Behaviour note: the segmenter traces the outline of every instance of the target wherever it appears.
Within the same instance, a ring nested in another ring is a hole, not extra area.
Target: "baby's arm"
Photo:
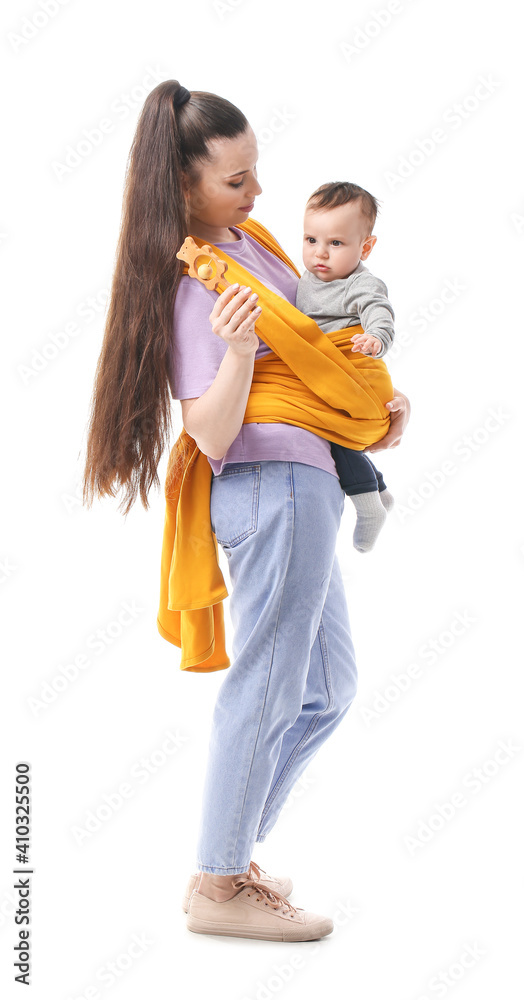
[[[377,357],[382,357],[394,341],[394,312],[391,304],[387,296],[387,287],[382,280],[369,273],[364,272],[359,275],[349,284],[344,304],[348,312],[356,313],[364,330],[364,334],[355,334],[351,339],[354,344],[352,351],[357,351]]]

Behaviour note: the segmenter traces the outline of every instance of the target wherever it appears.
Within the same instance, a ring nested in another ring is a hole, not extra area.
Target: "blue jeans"
[[[223,875],[247,872],[255,842],[262,842],[273,827],[293,786],[327,737],[338,726],[356,696],[357,674],[344,587],[336,552],[336,540],[346,497],[338,478],[320,468],[293,461],[267,460],[226,465],[219,476],[212,475],[210,504],[211,526],[227,558],[231,585],[229,610],[234,630],[231,665],[226,669],[213,713],[197,852],[198,870]]]

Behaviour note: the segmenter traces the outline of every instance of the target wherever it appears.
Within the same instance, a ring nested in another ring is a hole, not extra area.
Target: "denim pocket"
[[[212,478],[210,504],[211,525],[218,543],[224,546],[233,547],[257,530],[260,487],[261,466],[256,464],[238,463],[225,466],[221,474]]]

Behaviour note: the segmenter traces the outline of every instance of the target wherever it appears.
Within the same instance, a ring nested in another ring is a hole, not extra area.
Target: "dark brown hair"
[[[181,173],[185,173],[189,186],[199,183],[199,165],[214,158],[207,145],[213,138],[233,138],[247,130],[248,121],[238,108],[225,99],[209,92],[191,91],[189,100],[177,107],[174,102],[181,86],[177,80],[166,80],[153,89],[144,102],[127,163],[120,232],[104,336],[95,375],[88,433],[82,502],[90,507],[94,497],[113,496],[120,487],[127,488],[120,506],[126,516],[139,493],[144,507],[149,508],[147,496],[151,486],[161,484],[156,469],[172,429],[172,400],[170,378],[174,304],[184,265],[176,256],[189,231],[188,211]]]
[[[358,185],[348,182],[330,182],[320,186],[308,199],[307,206],[313,210],[325,208],[333,208],[350,202],[359,199],[362,213],[369,224],[369,236],[372,233],[379,210],[379,201],[367,191]]]

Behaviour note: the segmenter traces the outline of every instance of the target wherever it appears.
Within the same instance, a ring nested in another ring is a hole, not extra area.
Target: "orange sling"
[[[344,446],[360,450],[386,436],[391,416],[384,404],[395,395],[385,361],[352,351],[352,335],[363,330],[361,326],[348,327],[325,334],[315,322],[282,297],[271,291],[228,254],[207,243],[227,265],[227,280],[251,286],[263,311],[255,329],[272,352],[255,360],[253,377],[243,422],[276,422],[296,425]],[[157,622],[159,633],[181,649],[180,670],[210,672],[231,666],[225,645],[224,600],[229,594],[218,561],[218,545],[210,522],[211,465],[184,428],[169,454],[165,486],[166,507],[161,558],[160,601]],[[251,218],[238,226],[290,267],[299,278],[301,274],[266,228]],[[200,248],[206,241],[192,237]],[[226,285],[218,284],[217,293],[221,293]]]

